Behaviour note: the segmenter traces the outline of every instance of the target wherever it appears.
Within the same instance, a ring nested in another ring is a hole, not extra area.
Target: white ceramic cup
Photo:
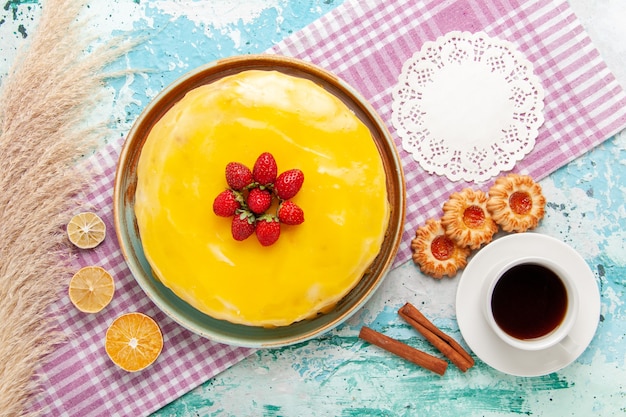
[[[525,257],[514,260],[496,268],[484,284],[483,293],[483,301],[485,317],[490,326],[500,339],[517,349],[535,351],[549,348],[558,344],[567,351],[571,351],[577,344],[568,336],[577,318],[579,297],[575,284],[572,279],[561,266],[546,258],[538,257]],[[504,274],[512,268],[523,264],[532,264],[541,266],[550,270],[559,277],[565,288],[567,296],[567,304],[564,316],[560,323],[552,330],[543,336],[527,339],[522,339],[512,336],[501,328],[497,323],[492,310],[492,296],[497,284]]]

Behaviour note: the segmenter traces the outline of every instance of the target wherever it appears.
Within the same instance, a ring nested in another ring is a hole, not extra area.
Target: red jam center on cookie
[[[532,208],[532,199],[530,195],[526,192],[522,191],[515,191],[509,198],[509,204],[513,212],[517,214],[526,214],[530,212]]]
[[[446,260],[451,258],[454,252],[455,246],[451,239],[443,235],[439,235],[433,240],[431,244],[431,251],[433,255],[437,260],[442,261]]]
[[[482,226],[485,220],[485,215],[484,211],[481,207],[477,206],[470,206],[465,209],[463,215],[463,221],[467,227],[475,229]]]

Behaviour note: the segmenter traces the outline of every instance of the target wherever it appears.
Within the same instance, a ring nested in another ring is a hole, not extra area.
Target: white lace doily
[[[403,147],[427,172],[445,176],[454,181],[484,182],[503,171],[507,171],[532,150],[540,127],[543,123],[544,92],[539,80],[533,73],[533,65],[509,42],[488,37],[485,33],[451,32],[432,42],[425,43],[421,50],[404,63],[398,83],[393,91],[392,123],[401,139]]]

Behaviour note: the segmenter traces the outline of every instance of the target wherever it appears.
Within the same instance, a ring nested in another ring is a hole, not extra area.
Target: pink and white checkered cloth
[[[391,124],[392,91],[400,75],[403,63],[419,50],[426,41],[433,41],[449,31],[486,32],[489,36],[511,41],[534,66],[535,71],[545,90],[545,122],[540,131],[533,151],[517,164],[515,171],[541,179],[626,127],[626,95],[603,61],[566,0],[442,0],[350,2],[334,10],[271,49],[273,53],[297,57],[331,70],[363,95],[372,105],[387,124],[399,151],[405,172],[407,191],[406,224],[395,267],[411,258],[410,243],[417,228],[430,217],[440,218],[442,205],[452,192],[475,184],[460,182],[450,182],[447,178],[429,174],[405,151]]]
[[[104,310],[96,314],[83,314],[73,307],[66,296],[55,305],[62,313],[60,326],[69,336],[69,341],[56,350],[42,369],[44,392],[37,398],[35,407],[43,410],[46,416],[134,416],[147,415],[246,357],[252,350],[217,344],[186,330],[161,312],[148,298],[135,281],[126,265],[115,235],[112,210],[113,186],[117,160],[124,141],[120,140],[105,148],[87,162],[103,170],[86,198],[89,202],[89,208],[101,215],[107,227],[107,236],[104,242],[94,249],[76,252],[76,269],[89,265],[99,265],[111,273],[115,279],[116,291],[112,301]],[[157,361],[143,371],[129,373],[119,368],[110,361],[104,349],[104,336],[109,325],[118,315],[137,310],[154,318],[160,326],[164,339],[163,350]]]
[[[545,121],[533,152],[517,165],[517,169],[540,179],[600,143],[626,126],[626,96],[606,66],[565,0],[438,0],[416,1],[395,0],[366,2],[354,0],[346,2],[301,31],[272,48],[269,52],[298,57],[329,69],[350,84],[372,103],[390,129],[391,93],[405,60],[421,48],[422,44],[452,30],[479,31],[513,42],[535,66],[535,71],[545,87]],[[148,299],[134,280],[125,264],[113,233],[112,194],[115,165],[121,146],[120,142],[108,145],[91,161],[105,172],[88,197],[92,207],[105,219],[109,232],[106,241],[96,249],[78,253],[78,267],[90,264],[100,265],[112,273],[116,280],[116,294],[109,307],[95,315],[85,315],[70,307],[67,298],[58,303],[63,327],[70,335],[70,341],[57,349],[42,368],[43,391],[34,404],[51,416],[137,416],[149,414],[247,356],[251,350],[215,344],[184,329],[160,312]],[[160,358],[147,369],[133,374],[118,369],[107,358],[103,345],[103,337],[110,322],[119,315],[130,311],[141,311],[155,318],[163,330],[165,344]],[[402,244],[395,265],[410,259],[409,244],[415,229],[428,217],[440,216],[439,209],[451,192],[470,184],[448,182],[445,177],[427,175],[402,147],[395,137],[405,170],[407,186],[407,220]]]

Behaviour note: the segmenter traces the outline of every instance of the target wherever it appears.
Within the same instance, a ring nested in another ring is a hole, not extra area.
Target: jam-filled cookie
[[[467,188],[459,192],[453,193],[443,206],[443,214],[441,222],[447,236],[451,238],[458,245],[463,247],[467,246],[471,249],[477,249],[482,245],[490,242],[499,228],[487,209],[487,196],[483,191]]]
[[[413,252],[412,258],[415,264],[419,266],[422,272],[431,276],[436,279],[440,279],[444,276],[452,277],[456,275],[457,271],[465,267],[467,263],[467,258],[470,253],[470,249],[466,247],[460,247],[451,239],[447,236],[439,220],[429,219],[425,224],[416,230],[415,238],[411,241],[411,248]]]
[[[487,208],[494,220],[504,231],[511,232],[523,232],[527,230],[535,228],[543,217],[546,200],[542,193],[541,187],[529,176],[514,174],[509,175],[498,178],[488,192],[489,196],[487,203]]]

